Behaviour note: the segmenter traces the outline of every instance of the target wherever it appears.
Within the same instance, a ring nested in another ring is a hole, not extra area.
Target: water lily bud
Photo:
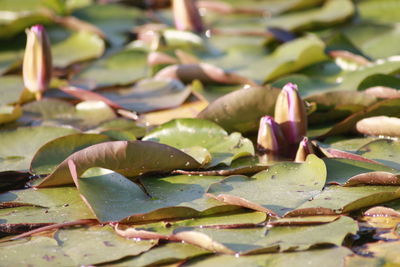
[[[24,56],[23,67],[23,74],[24,84],[27,89],[31,92],[36,94],[40,98],[41,93],[48,89],[49,84],[51,79],[52,71],[52,64],[51,49],[50,42],[44,27],[41,25],[36,25],[26,30],[27,38],[26,47]]]
[[[295,161],[296,162],[304,162],[309,154],[314,154],[314,150],[312,146],[312,144],[307,137],[304,137],[302,141],[300,143],[296,154]]]
[[[297,89],[297,85],[291,83],[287,83],[283,88],[277,99],[275,109],[275,118],[276,122],[280,124],[282,130],[287,142],[290,144],[296,144],[300,142],[302,138],[306,135],[307,127],[307,117],[305,105],[299,94]]]
[[[173,13],[176,29],[186,31],[192,31],[200,33],[204,30],[204,28],[200,14],[196,4],[195,0],[173,0]]]
[[[259,151],[263,153],[272,153],[270,152],[276,153],[283,149],[283,135],[279,125],[275,121],[272,116],[263,116],[260,121],[258,134],[257,141],[257,146]]]

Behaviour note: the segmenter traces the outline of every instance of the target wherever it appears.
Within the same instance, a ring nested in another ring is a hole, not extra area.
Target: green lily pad
[[[349,18],[353,15],[355,11],[355,7],[351,0],[332,0],[328,1],[325,1],[324,5],[320,8],[316,8],[308,10],[297,12],[292,13],[271,18],[267,20],[267,27],[277,27],[282,28],[289,31],[299,31],[308,30],[317,26],[319,27],[342,22]]]
[[[328,215],[346,213],[367,207],[379,204],[400,198],[400,191],[398,186],[369,186],[351,187],[329,186],[316,196],[312,200],[301,205],[298,209],[288,213],[288,216],[299,216],[315,214],[324,214]]]
[[[225,130],[216,124],[207,120],[195,119],[176,119],[158,127],[145,136],[143,140],[153,141],[172,146],[177,148],[182,149],[198,146],[206,148],[211,153],[212,161],[208,166],[215,166],[222,163],[226,165],[230,165],[232,161],[240,157],[254,155],[254,148],[252,142],[248,139],[242,137],[240,133],[233,133],[229,135]]]
[[[355,126],[358,121],[365,118],[383,115],[389,116],[400,117],[400,109],[397,108],[400,104],[400,98],[391,99],[380,101],[365,109],[355,113],[343,120],[336,124],[332,127],[326,132],[319,137],[325,138],[329,136],[341,134],[346,133],[352,130]]]
[[[94,145],[78,151],[71,155],[58,165],[55,170],[42,181],[38,186],[40,187],[59,186],[73,183],[72,177],[68,165],[68,161],[73,161],[77,167],[77,175],[79,176],[88,169],[94,167],[99,167],[108,168],[124,174],[128,176],[137,176],[152,172],[168,172],[177,169],[181,169],[198,168],[200,164],[187,154],[169,146],[152,142],[144,141],[115,141],[111,142],[106,142]]]
[[[379,139],[381,140],[376,140],[369,143],[361,147],[357,152],[364,157],[380,162],[385,165],[395,169],[400,170],[400,142],[398,141],[387,139]]]
[[[398,78],[394,76],[382,74],[375,74],[377,75],[372,75],[365,79],[363,81],[358,87],[358,90],[365,90],[371,87],[380,86],[382,86],[392,88],[400,89],[400,78]]]
[[[0,77],[0,106],[1,106],[18,102],[22,93],[24,89],[23,79],[19,76],[11,75],[10,76],[6,76]]]
[[[127,6],[123,6],[115,4],[93,4],[74,11],[73,15],[96,26],[102,30],[113,46],[122,46],[127,39],[128,38],[124,35],[136,26],[146,21],[144,12],[136,8]]]
[[[75,83],[85,85],[91,88],[122,85],[127,85],[147,76],[147,52],[137,49],[127,49],[111,55],[94,63],[77,75],[73,81]]]
[[[0,47],[0,75],[1,75],[20,63],[22,59],[23,54],[22,53],[22,48],[11,48],[5,47],[3,50],[3,47]]]
[[[42,9],[46,8],[45,1],[29,0],[26,1],[22,0],[12,1],[14,0],[2,0],[0,3],[0,8],[3,13],[0,20],[0,38],[9,38],[14,36],[22,32],[26,28],[32,25],[39,24],[48,24],[52,21],[47,14]]]
[[[93,214],[80,197],[76,188],[70,187],[62,187],[58,188],[52,188],[35,190],[31,189],[10,191],[6,193],[0,194],[0,201],[2,204],[6,203],[15,204],[16,207],[0,209],[0,224],[12,225],[23,224],[56,223],[60,223],[74,221],[82,219],[91,219],[95,218]]]
[[[204,248],[208,247],[208,242],[201,239],[194,240],[185,238],[190,237],[191,233],[200,233],[209,237],[212,242],[216,242],[235,253],[244,254],[259,253],[261,252],[306,250],[313,246],[320,244],[331,244],[340,246],[347,235],[356,233],[358,229],[357,222],[350,218],[344,216],[332,222],[319,225],[309,226],[281,226],[273,227],[269,229],[264,227],[258,228],[228,229],[216,229],[208,228],[196,229],[192,231],[183,230],[183,232],[177,232],[178,238],[183,237],[184,241],[197,245]]]
[[[376,140],[376,138],[374,137],[350,138],[352,139],[345,138],[343,137],[338,139],[334,138],[325,140],[325,143],[329,143],[331,147],[336,149],[343,150],[354,153],[361,147],[370,142]]]
[[[203,227],[220,228],[232,228],[247,227],[250,225],[254,225],[259,224],[263,222],[267,219],[267,215],[262,212],[247,211],[243,212],[238,213],[224,213],[207,216],[175,221],[165,221],[161,222],[151,223],[140,225],[134,225],[135,230],[143,230],[156,233],[162,235],[171,235],[177,229],[188,227],[205,228]]]
[[[366,66],[360,67],[355,70],[349,71],[344,70],[336,63],[332,61],[327,61],[315,64],[295,74],[286,76],[274,82],[273,85],[280,87],[289,82],[296,83],[299,87],[301,96],[308,96],[314,93],[320,93],[329,90],[357,90],[362,82],[372,76],[379,74],[383,74],[387,75],[395,73],[400,69],[400,61],[392,60],[384,60],[381,62],[375,62]]]
[[[28,122],[35,121],[43,125],[70,126],[84,130],[92,128],[103,122],[116,118],[116,116],[113,110],[103,102],[99,101],[85,101],[80,103],[75,106],[67,102],[56,99],[45,99],[29,103],[23,106],[24,115],[21,119],[22,122]]]
[[[327,169],[327,182],[334,182],[344,184],[350,178],[356,175],[368,172],[379,171],[394,173],[398,172],[398,170],[391,168],[387,166],[370,162],[365,162],[357,160],[340,158],[324,158],[323,160],[326,165]]]
[[[265,267],[294,266],[321,266],[332,267],[343,266],[345,261],[345,257],[353,254],[353,252],[347,248],[343,247],[336,247],[334,248],[329,248],[312,250],[299,252],[281,253],[273,253],[238,257],[231,255],[219,255],[200,260],[192,260],[184,266],[196,267],[228,266],[237,267],[245,266],[250,267],[258,267],[262,266]]]
[[[319,109],[323,109],[332,108],[336,106],[343,105],[356,105],[369,106],[373,104],[377,101],[376,97],[367,94],[354,91],[330,91],[311,95],[305,98],[306,101],[313,102],[317,103]]]
[[[147,252],[135,257],[124,259],[120,261],[112,263],[106,264],[113,267],[122,266],[134,266],[138,267],[156,265],[167,264],[174,263],[179,261],[186,260],[211,253],[209,251],[190,244],[180,243],[169,243],[164,245],[154,248]]]
[[[141,180],[146,192],[146,193],[136,184],[119,174],[106,169],[98,168],[92,168],[83,173],[82,178],[77,178],[75,182],[81,195],[82,195],[101,222],[125,220],[123,221],[145,220],[145,214],[153,212],[152,216],[158,218],[172,218],[193,217],[200,214],[200,212],[218,206],[222,204],[215,201],[211,201],[203,196],[207,186],[214,182],[217,177],[175,176],[156,179],[150,178]]]
[[[52,172],[59,164],[69,156],[75,152],[95,144],[114,140],[106,135],[94,134],[73,134],[57,138],[47,143],[40,148],[35,154],[31,162],[31,171],[36,174],[48,174]]]
[[[56,240],[52,238],[48,237],[44,237],[38,236],[29,241],[21,243],[22,242],[17,241],[10,244],[1,244],[0,256],[1,262],[6,266],[15,266],[16,264],[28,266],[30,265],[35,266],[73,266],[74,264],[73,260],[69,257],[63,251],[58,245]],[[21,253],[22,250],[25,253]]]
[[[75,129],[58,127],[39,126],[37,127],[21,127],[15,130],[7,131],[0,131],[0,139],[2,140],[2,144],[0,147],[0,171],[26,171],[29,169],[29,165],[36,151],[44,144],[56,138],[67,135],[79,132]]]
[[[325,184],[326,174],[325,163],[313,155],[309,155],[305,163],[280,163],[273,165],[267,170],[259,173],[249,178],[245,176],[231,176],[218,183],[211,185],[207,193],[217,199],[230,204],[239,205],[257,210],[266,212],[272,215],[279,216],[298,207],[320,193]]]
[[[328,59],[324,52],[325,46],[323,42],[315,36],[310,35],[300,38],[299,38],[281,45],[270,55],[255,61],[246,68],[237,71],[237,74],[247,77],[254,80],[267,82],[275,79],[279,77],[302,69],[315,63],[317,63]]]
[[[133,87],[129,88],[123,88],[102,93],[102,95],[120,105],[125,109],[135,111],[139,113],[143,113],[163,109],[171,108],[179,106],[188,98],[191,93],[190,88],[184,86],[181,82],[174,80],[170,81],[142,80]]]
[[[280,91],[280,89],[268,87],[251,87],[249,88],[244,88],[233,92],[219,98],[212,103],[198,115],[198,118],[211,120],[223,127],[223,128],[229,132],[235,131],[244,132],[256,131],[258,128],[260,117],[267,115],[273,115],[275,106],[275,101]]]
[[[372,243],[368,244],[364,250],[363,251],[370,253],[372,253],[374,257],[376,257],[384,261],[386,266],[395,266],[400,264],[400,257],[398,253],[397,253],[400,248],[400,241],[396,241],[394,242],[382,242]]]
[[[83,228],[58,230],[55,234],[55,238],[60,244],[62,251],[72,259],[76,265],[92,265],[117,260],[129,256],[134,256],[149,250],[155,245],[156,241],[141,241],[129,240],[121,237],[116,234],[112,227],[108,226],[102,227],[92,227],[87,229]]]
[[[146,134],[147,128],[144,126],[139,124],[134,121],[128,119],[122,118],[115,118],[115,119],[104,122],[100,124],[95,128],[90,130],[94,132],[99,133],[100,133],[108,131],[120,131],[124,132],[126,131],[130,133],[136,137],[142,137]]]
[[[359,8],[360,16],[364,19],[370,19],[381,22],[385,23],[389,23],[400,22],[400,21],[397,15],[400,10],[400,6],[398,2],[394,0],[367,0],[359,4]]]
[[[69,38],[63,41],[52,46],[52,50],[53,62],[54,66],[64,68],[74,63],[96,58],[100,57],[103,53],[105,49],[105,44],[103,40],[95,34],[85,31],[81,31],[72,34]]]

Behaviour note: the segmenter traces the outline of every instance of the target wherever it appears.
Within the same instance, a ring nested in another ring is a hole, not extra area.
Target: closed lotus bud
[[[26,30],[27,38],[26,47],[24,56],[23,67],[23,71],[24,85],[30,92],[35,93],[38,98],[40,98],[42,92],[49,88],[48,87],[51,79],[52,71],[52,64],[51,49],[49,40],[46,31],[42,25],[36,25]]]
[[[299,94],[297,89],[297,85],[291,83],[287,83],[283,88],[277,99],[275,109],[275,118],[276,122],[280,124],[282,130],[287,142],[290,144],[298,144],[306,134],[307,128],[307,117],[305,105]]]
[[[312,146],[312,144],[307,137],[304,137],[302,141],[300,143],[296,154],[295,161],[298,162],[304,162],[309,154],[314,154],[314,150]]]
[[[257,144],[258,150],[262,153],[275,153],[279,152],[283,150],[283,135],[279,125],[275,121],[271,116],[265,116],[261,118],[259,128],[257,140]]]
[[[201,33],[204,29],[202,20],[198,9],[196,5],[196,0],[173,0],[173,13],[176,29],[181,30],[191,31]]]

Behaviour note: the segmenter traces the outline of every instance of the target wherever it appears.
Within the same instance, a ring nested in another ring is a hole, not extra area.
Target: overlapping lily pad
[[[169,146],[152,142],[144,141],[111,141],[97,144],[75,152],[58,165],[53,172],[44,179],[39,185],[39,187],[59,186],[74,183],[68,165],[71,160],[76,166],[78,177],[88,169],[94,167],[101,167],[111,169],[122,173],[128,176],[137,176],[153,172],[166,172],[178,169],[198,168],[200,164],[187,154]]]
[[[215,242],[221,248],[220,252],[215,244],[216,252],[232,254],[237,253],[243,254],[277,251],[287,251],[304,250],[319,244],[330,244],[341,245],[345,237],[349,234],[355,234],[358,229],[357,223],[349,217],[342,217],[337,220],[330,223],[314,226],[300,226],[302,227],[282,226],[274,227],[270,229],[266,228],[228,229],[212,229],[210,228],[196,229],[192,231],[183,230],[177,233],[178,238],[182,238],[185,242],[192,243],[204,248],[212,248],[211,242]],[[210,238],[200,238],[201,234]],[[199,238],[195,238],[198,234]]]
[[[231,176],[220,182],[211,185],[207,193],[218,200],[231,204],[238,205],[268,213],[274,216],[280,216],[302,205],[320,193],[325,184],[326,174],[326,168],[324,162],[311,154],[307,159],[305,163],[279,163],[272,166],[267,170],[259,173],[250,178],[243,176]]]
[[[169,145],[186,151],[191,148],[199,146],[200,147],[206,148],[211,155],[211,162],[207,165],[211,167],[222,163],[228,165],[237,158],[241,157],[254,155],[254,147],[250,140],[242,137],[239,133],[233,133],[229,136],[226,131],[215,123],[206,120],[194,119],[178,119],[162,125],[155,129],[144,137],[143,140],[153,141]]]
[[[81,84],[91,88],[122,85],[127,85],[147,76],[147,64],[146,66],[147,54],[145,51],[138,49],[129,49],[118,52],[96,62],[76,76],[74,80],[75,83]]]
[[[2,144],[0,148],[0,171],[26,171],[29,169],[29,165],[36,151],[45,143],[59,137],[79,132],[71,128],[40,126],[38,127],[21,127],[15,130],[0,132],[0,139],[2,140]]]

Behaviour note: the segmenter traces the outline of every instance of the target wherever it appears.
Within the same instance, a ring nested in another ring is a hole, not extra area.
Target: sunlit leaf
[[[208,166],[214,166],[222,163],[228,165],[235,159],[240,157],[254,155],[254,148],[252,142],[248,139],[244,138],[238,133],[233,133],[230,135],[222,128],[216,124],[207,120],[195,119],[178,119],[162,125],[158,127],[145,136],[143,140],[153,141],[169,145],[180,149],[184,149],[198,146],[206,148],[211,153],[212,161]]]
[[[79,176],[88,169],[94,167],[99,167],[111,169],[115,171],[120,172],[128,176],[136,176],[152,172],[167,172],[176,169],[187,169],[199,167],[199,163],[190,156],[179,150],[169,146],[152,142],[140,141],[115,141],[111,142],[106,142],[94,145],[78,151],[72,154],[56,167],[54,171],[43,180],[38,187],[44,187],[64,185],[73,183],[70,171],[69,172],[68,161],[72,160],[77,165],[77,175]]]
[[[21,127],[15,130],[9,131],[0,131],[0,139],[2,143],[0,147],[0,171],[8,171],[12,170],[19,171],[26,171],[29,169],[29,165],[36,151],[44,144],[56,138],[67,135],[77,133],[78,131],[70,128],[54,127],[41,126],[39,127]]]

